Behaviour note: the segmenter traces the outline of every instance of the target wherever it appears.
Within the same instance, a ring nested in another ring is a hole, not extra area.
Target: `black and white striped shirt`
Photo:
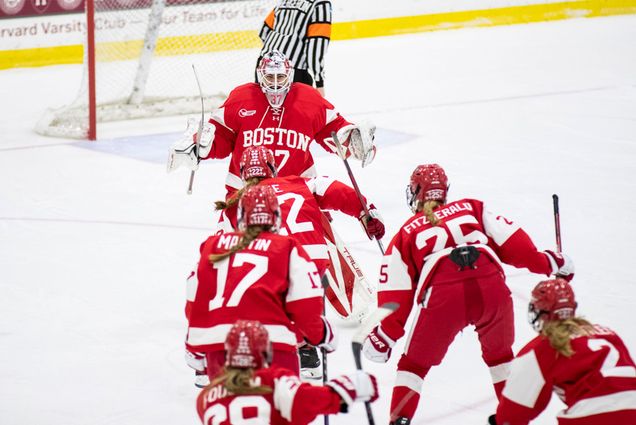
[[[268,16],[259,34],[264,43],[260,57],[273,50],[278,50],[288,58],[295,69],[306,70],[314,80],[317,87],[324,87],[324,61],[331,35],[332,7],[330,0],[281,0]]]

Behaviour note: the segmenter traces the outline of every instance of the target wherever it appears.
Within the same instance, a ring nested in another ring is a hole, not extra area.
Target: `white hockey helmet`
[[[286,96],[290,89],[293,79],[294,70],[289,61],[281,52],[275,50],[266,54],[261,60],[257,70],[258,80],[262,90],[266,96],[270,105],[274,108],[278,108],[282,106]]]

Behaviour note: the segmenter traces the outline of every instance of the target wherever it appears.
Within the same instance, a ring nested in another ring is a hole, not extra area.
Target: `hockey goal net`
[[[219,104],[234,86],[253,80],[255,67],[261,45],[258,32],[266,16],[275,4],[275,0],[86,0],[87,35],[84,50],[84,70],[80,90],[75,100],[69,105],[48,111],[36,126],[37,133],[51,136],[95,139],[96,122],[114,121],[200,112],[201,106],[198,89],[192,68],[193,64],[199,76],[203,92],[206,112]]]

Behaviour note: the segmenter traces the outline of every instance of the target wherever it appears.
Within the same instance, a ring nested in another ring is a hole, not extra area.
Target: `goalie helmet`
[[[413,213],[417,212],[418,202],[437,201],[445,203],[449,186],[447,177],[442,167],[437,164],[424,164],[416,167],[410,178],[410,182],[406,189],[406,193],[407,203]]]
[[[258,146],[256,147],[250,147],[246,148],[242,155],[240,162],[240,169],[241,177],[244,182],[251,178],[259,177],[262,178],[268,178],[275,177],[277,173],[275,161],[272,151],[262,146]]]
[[[238,320],[232,327],[227,336],[225,341],[226,361],[225,366],[235,368],[246,368],[259,369],[263,367],[267,367],[271,362],[272,356],[272,346],[266,329],[260,322],[256,321]]]
[[[549,321],[566,319],[574,317],[577,305],[572,287],[565,279],[557,278],[539,282],[532,291],[531,298],[528,308],[528,319],[530,323],[537,332],[541,331],[545,323]]]
[[[275,232],[280,228],[281,214],[278,201],[272,187],[268,185],[257,185],[246,188],[240,199],[237,213],[239,229],[243,231],[249,226],[254,225],[271,226],[270,231]]]
[[[257,70],[257,75],[259,84],[269,103],[273,108],[277,108],[281,107],[292,84],[294,71],[289,61],[283,54],[276,50],[266,54],[261,60]]]

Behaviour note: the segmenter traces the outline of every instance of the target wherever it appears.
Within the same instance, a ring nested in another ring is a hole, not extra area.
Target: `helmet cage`
[[[264,56],[259,65],[257,71],[257,76],[259,84],[269,103],[274,108],[280,108],[284,101],[293,81],[294,70],[283,54],[277,51],[272,51]]]

